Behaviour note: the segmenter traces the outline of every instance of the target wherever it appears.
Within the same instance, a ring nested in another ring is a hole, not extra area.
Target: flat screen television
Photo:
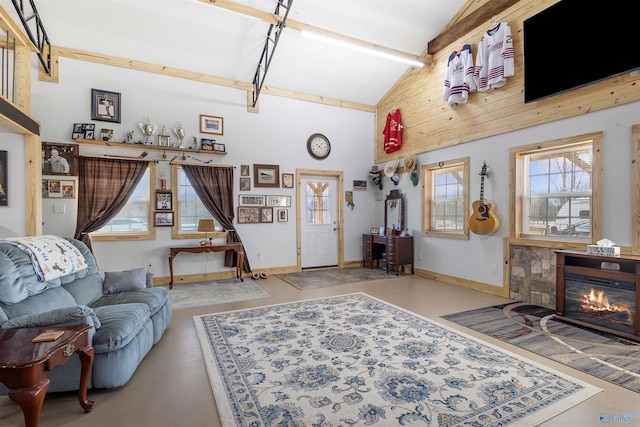
[[[623,0],[609,0],[605,2],[591,2],[583,0],[562,0],[543,11],[525,20],[523,24],[524,54],[524,93],[525,103],[542,99],[631,71],[640,68],[640,54],[636,45],[639,33],[638,26],[638,6],[635,1]]]

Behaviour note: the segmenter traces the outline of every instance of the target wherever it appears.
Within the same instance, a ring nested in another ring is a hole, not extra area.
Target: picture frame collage
[[[271,188],[275,188],[279,187],[284,188],[294,188],[294,173],[282,173],[280,180],[279,173],[279,165],[272,165],[254,164],[253,167],[254,175],[253,186],[257,188],[262,187]],[[240,174],[239,187],[240,191],[251,191],[252,186],[250,173],[251,169],[250,165],[241,165],[240,170]]]
[[[42,198],[53,198],[76,199],[76,180],[45,179],[44,179],[42,181]]]
[[[160,189],[155,191],[155,195],[154,226],[158,227],[163,226],[174,226],[174,217],[172,195],[171,190],[165,189]]]
[[[250,195],[240,194],[238,204],[238,224],[251,223],[270,223],[274,222],[274,208],[278,222],[288,222],[288,209],[284,209],[291,207],[291,196],[281,195]]]
[[[72,140],[82,139],[91,140],[95,140],[95,124],[91,123],[74,123],[73,127],[72,136]]]

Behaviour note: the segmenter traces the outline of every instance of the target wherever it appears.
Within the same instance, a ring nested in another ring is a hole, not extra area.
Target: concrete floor
[[[79,405],[76,393],[54,393],[46,396],[40,422],[41,427],[65,426],[164,426],[215,427],[221,426],[192,317],[197,315],[356,292],[363,292],[459,330],[601,388],[603,392],[547,421],[543,426],[603,426],[599,418],[601,413],[632,415],[629,422],[609,422],[610,425],[640,426],[640,395],[547,359],[493,339],[439,318],[440,315],[508,302],[507,299],[414,276],[407,276],[396,279],[357,283],[310,290],[299,290],[274,276],[256,281],[272,297],[247,301],[174,310],[172,321],[161,340],[144,359],[130,381],[122,388],[111,390],[89,390],[89,398],[95,401],[94,410],[86,415]],[[20,408],[4,396],[0,396],[0,426],[13,427],[23,426],[24,422]]]

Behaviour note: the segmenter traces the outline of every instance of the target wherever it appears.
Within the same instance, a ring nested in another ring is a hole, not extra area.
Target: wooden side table
[[[234,250],[236,253],[236,277],[243,281],[242,272],[244,257],[245,255],[243,245],[240,243],[232,242],[234,243],[226,243],[207,245],[191,246],[169,247],[170,251],[168,261],[169,262],[170,276],[169,289],[172,289],[174,280],[173,275],[173,260],[179,252],[197,253],[218,252],[223,252],[229,250]]]
[[[57,366],[66,363],[74,353],[78,353],[82,365],[79,392],[79,401],[85,412],[91,412],[94,402],[87,399],[87,388],[94,357],[94,349],[89,344],[88,332],[93,326],[86,324],[69,326],[28,328],[0,330],[0,382],[4,383],[9,389],[9,397],[22,408],[26,427],[37,427],[44,399],[50,383],[47,373]],[[64,331],[63,335],[55,341],[33,343],[32,339],[46,331]]]

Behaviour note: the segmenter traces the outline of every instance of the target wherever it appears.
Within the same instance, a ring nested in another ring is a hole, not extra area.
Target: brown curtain
[[[148,167],[148,161],[89,157],[79,157],[78,211],[75,238],[82,241],[92,250],[91,240],[88,233],[98,230],[108,223],[125,206]]]
[[[233,167],[216,167],[184,164],[182,167],[186,176],[200,199],[204,205],[212,215],[220,224],[228,234],[227,241],[242,243],[240,236],[234,228],[233,223],[234,216],[233,189]],[[236,266],[236,258],[233,251],[226,251],[225,256],[225,266]],[[247,272],[251,271],[250,265],[247,256],[244,256],[243,270]]]

